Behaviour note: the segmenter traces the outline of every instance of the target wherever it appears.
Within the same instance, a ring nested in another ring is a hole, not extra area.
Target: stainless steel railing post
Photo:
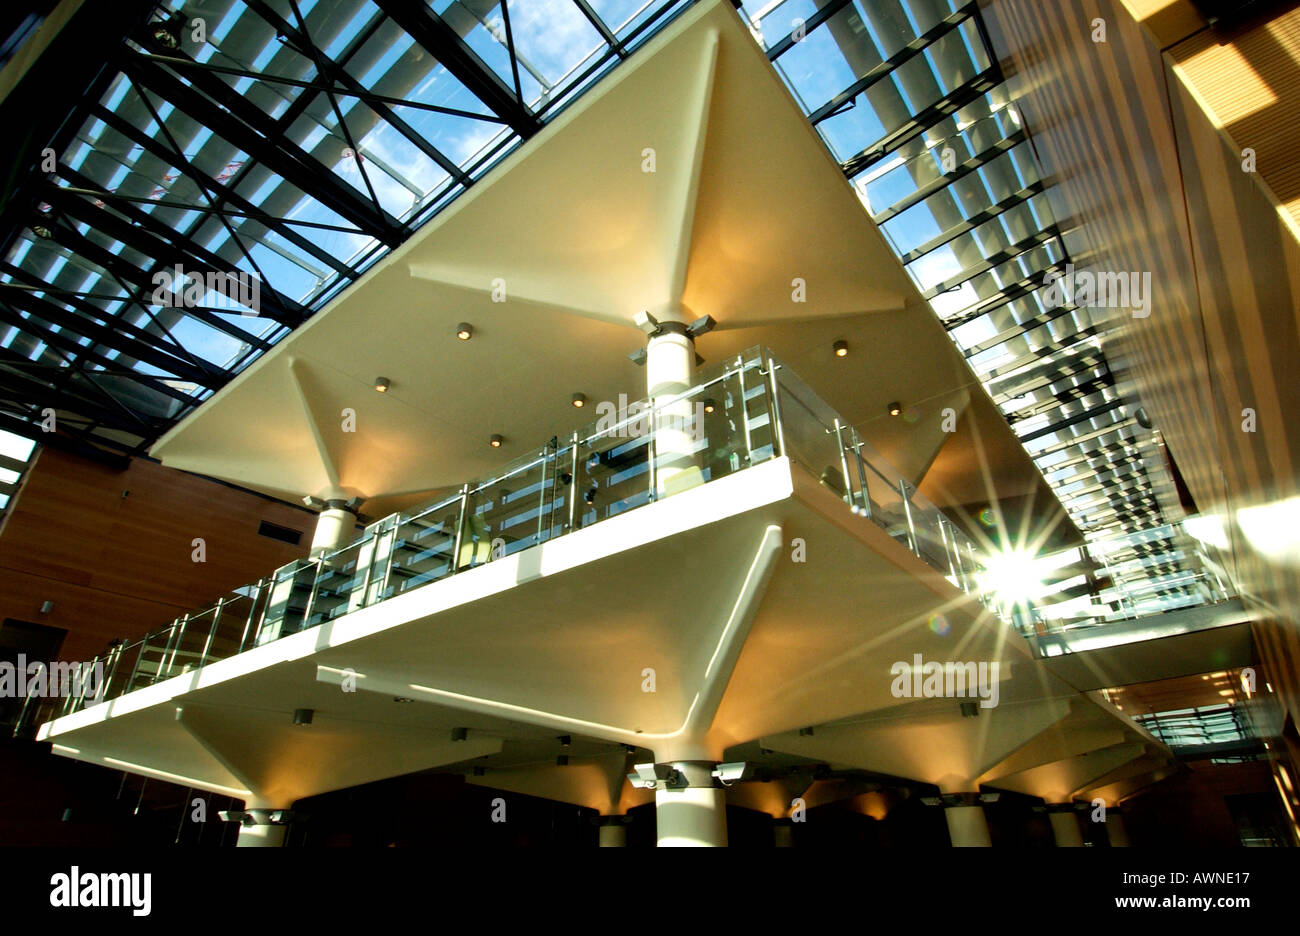
[[[909,494],[907,488],[907,483],[905,479],[899,479],[899,489],[903,504],[908,527],[910,548],[918,557],[920,556],[911,509]]]
[[[769,391],[771,398],[771,420],[774,426],[773,438],[777,449],[776,453],[777,457],[787,455],[784,441],[782,420],[779,399],[779,387],[776,375],[776,365],[773,358],[767,357],[768,367],[767,375]]]
[[[547,452],[552,448],[548,442],[543,450],[541,462],[541,479],[539,493],[539,512],[536,539],[537,543],[541,543],[544,522],[548,517],[546,506]],[[556,450],[556,457],[558,461],[558,440]]]
[[[656,451],[656,444],[657,438],[656,423],[658,415],[654,397],[649,397],[649,420],[647,425],[649,436],[647,443],[649,494],[648,500],[652,502],[656,500],[657,492]]]
[[[381,600],[388,589],[395,557],[397,544],[401,527],[401,516],[395,518],[388,534],[388,550],[385,559],[385,566],[383,576],[377,594],[377,600]]]
[[[451,572],[448,574],[455,574],[459,568],[460,556],[463,534],[465,527],[469,493],[469,484],[462,485],[459,518],[455,536],[450,566]]]
[[[849,474],[841,423],[837,415],[834,421],[834,431],[836,436],[840,459],[843,482],[845,489],[842,499],[851,504],[853,503],[852,485]]]
[[[949,566],[953,579],[954,585],[959,584],[960,580],[953,561],[953,552],[955,549],[955,538],[951,550],[950,548],[948,535],[946,529],[946,521],[941,517],[937,520]]]
[[[165,670],[169,674],[175,661],[177,651],[182,640],[189,621],[189,614],[187,613],[173,624],[172,632],[167,647],[164,651],[164,658],[166,659]],[[160,661],[158,679],[163,679],[164,663]]]
[[[108,689],[113,684],[119,664],[122,658],[125,641],[114,646],[111,652],[110,657],[111,663],[106,665],[106,674],[102,684],[103,688],[103,698],[106,698]],[[82,705],[84,709],[84,696],[83,694]]]
[[[863,461],[860,449],[861,443],[854,428],[850,426],[850,432],[853,443],[854,458],[859,479],[862,496],[862,507],[866,518],[871,519],[871,504],[868,485],[863,465]]]
[[[224,596],[219,599],[215,607],[213,617],[213,621],[201,653],[198,667],[205,665],[208,653],[212,645],[225,602]]]
[[[143,658],[148,642],[148,634],[137,643],[137,656],[132,668],[132,671],[127,683],[125,691],[128,692],[132,690],[135,684],[136,678],[140,670],[140,664]]]
[[[571,466],[568,499],[568,522],[567,531],[572,532],[575,528],[576,493],[578,478],[578,455],[579,437],[576,431],[572,434],[571,451]]]
[[[306,605],[303,612],[301,625],[299,631],[310,629],[311,616],[314,609],[322,575],[327,568],[325,560],[332,553],[323,553],[313,561],[315,567],[315,571],[309,591]],[[280,636],[284,636],[282,628]],[[294,572],[295,577],[299,572]]]
[[[754,460],[750,421],[748,413],[747,391],[745,385],[744,375],[747,368],[743,360],[743,356],[738,356],[737,360],[738,368],[736,374],[738,380],[741,414],[748,464],[752,465]]]

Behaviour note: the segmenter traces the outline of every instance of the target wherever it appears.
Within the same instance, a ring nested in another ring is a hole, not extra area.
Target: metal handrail
[[[547,511],[547,480],[557,489],[562,480],[559,464],[564,448],[554,437],[539,454],[488,479],[463,483],[457,493],[408,514],[398,512],[373,523],[356,540],[295,567],[295,576],[315,567],[301,627],[307,628],[316,604],[322,572],[332,559],[354,548],[361,563],[361,546],[372,541],[377,549],[387,540],[389,554],[380,561],[371,554],[364,573],[358,568],[351,595],[360,587],[360,608],[385,599],[394,565],[393,557],[402,527],[459,504],[450,558],[445,569],[437,571],[437,580],[458,573],[472,497],[541,465],[537,542],[541,542],[547,516],[555,512],[556,491],[552,491]],[[757,369],[772,436],[771,447],[774,456],[787,455],[780,395],[794,391],[777,377],[782,366],[761,347],[737,356],[720,373],[681,392],[667,397],[648,397],[627,405],[633,412],[587,435],[574,430],[569,441],[568,519],[560,535],[577,529],[579,448],[619,434],[632,424],[647,424],[649,503],[657,499],[655,414],[734,377],[739,382],[741,414],[748,464],[753,464],[754,441],[744,373]],[[224,610],[239,598],[248,598],[251,604],[234,654],[254,646],[266,622],[270,594],[277,581],[274,573],[219,599],[209,610],[184,616],[134,642],[120,644],[95,659],[109,661],[114,675],[127,654],[136,651],[133,668],[121,692],[133,691],[141,674],[141,663],[151,644],[162,644],[157,680],[169,676],[188,623],[197,621],[210,610],[214,615],[199,660],[202,667],[216,650],[216,637]],[[852,450],[863,502],[861,515],[879,524],[873,514],[865,469],[869,469],[891,489],[895,483],[872,462],[880,456],[864,457],[871,446],[835,414],[832,427],[825,427],[816,409],[831,409],[818,399],[814,407],[802,402],[811,416],[838,440],[847,501],[855,508],[847,451]],[[979,567],[973,543],[952,524],[938,518],[949,572],[966,592],[971,591],[969,581]],[[907,518],[909,546],[928,564],[932,560],[921,554],[910,502],[916,490],[902,480],[898,488]],[[384,562],[378,589],[371,588],[379,571],[375,562]],[[548,480],[546,464],[549,459],[557,464]],[[927,512],[932,506],[922,499],[919,506]],[[70,707],[84,705],[84,696]]]

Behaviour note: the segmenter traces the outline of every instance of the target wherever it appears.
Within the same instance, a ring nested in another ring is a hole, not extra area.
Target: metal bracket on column
[[[235,810],[219,811],[218,816],[222,821],[231,822],[237,822],[246,827],[262,825],[289,825],[295,820],[295,814],[291,809],[277,810],[258,808],[246,810]]]
[[[633,772],[628,774],[628,778],[632,785],[650,789],[680,792],[690,788],[712,788],[718,785],[714,782],[717,772],[715,763],[704,761],[683,761],[669,764],[655,764],[651,763],[635,765]]]

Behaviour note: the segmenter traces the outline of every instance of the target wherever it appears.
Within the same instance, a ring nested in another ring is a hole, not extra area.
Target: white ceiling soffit
[[[815,133],[729,3],[716,1],[693,9],[345,293],[160,439],[150,451],[166,465],[232,481],[278,497],[361,495],[371,516],[427,499],[434,492],[483,475],[593,416],[570,405],[574,391],[594,401],[644,396],[644,375],[626,356],[645,343],[632,318],[642,308],[683,321],[710,313],[720,326],[699,342],[699,352],[714,362],[748,345],[765,343],[905,469],[932,466],[943,476],[947,503],[987,495],[990,475],[1016,495],[1038,488],[1041,478],[975,381]],[[960,469],[972,482],[963,493],[932,439],[911,439],[922,427],[877,419],[902,385],[912,400],[937,402],[973,390],[981,464],[962,455]],[[845,335],[861,336],[855,356],[839,361],[830,356],[830,342]],[[473,340],[457,341],[456,324],[473,323]],[[494,432],[507,439],[501,450],[486,445]],[[381,375],[391,382],[387,394],[373,390]]]

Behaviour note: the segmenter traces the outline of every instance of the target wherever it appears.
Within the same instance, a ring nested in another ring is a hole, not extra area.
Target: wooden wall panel
[[[1190,94],[1221,132],[1236,144],[1236,152],[1247,146],[1256,152],[1258,182],[1285,212],[1300,237],[1300,161],[1295,150],[1300,126],[1300,6],[1261,25],[1232,34],[1229,42],[1207,29],[1169,48],[1168,58],[1179,80],[1180,94]]]
[[[1212,462],[1193,457],[1196,452],[1217,450],[1220,433],[1204,348],[1189,231],[1181,189],[1177,149],[1168,112],[1163,65],[1146,32],[1110,0],[1064,0],[1049,5],[1023,0],[994,0],[985,12],[995,47],[1014,73],[1011,80],[1046,176],[1052,181],[1053,208],[1089,247],[1088,264],[1104,270],[1151,272],[1151,313],[1147,319],[1134,319],[1106,337],[1106,354],[1122,379],[1141,384],[1141,401],[1165,436],[1188,483],[1199,499],[1223,500],[1222,476]],[[1093,22],[1100,17],[1108,24],[1106,43],[1093,42]],[[1141,330],[1145,340],[1130,340],[1134,330]]]
[[[306,554],[316,519],[311,512],[137,458],[122,472],[54,449],[41,449],[0,532],[0,618],[14,618],[67,629],[63,659],[86,659],[101,651],[113,637],[136,637]],[[297,547],[257,534],[262,519],[304,533]],[[195,538],[205,540],[206,563],[192,561]],[[43,615],[39,609],[46,599],[55,603],[52,611]]]
[[[1155,420],[1202,513],[1220,518],[1232,539],[1223,561],[1236,585],[1261,613],[1254,632],[1270,678],[1293,717],[1300,711],[1300,529],[1282,530],[1283,551],[1243,536],[1240,512],[1296,498],[1300,450],[1300,388],[1293,376],[1300,353],[1300,240],[1288,197],[1294,191],[1300,123],[1300,10],[1234,35],[1229,42],[1208,30],[1185,40],[1186,24],[1172,16],[1139,24],[1118,0],[989,0],[985,10],[993,42],[1013,74],[1012,81],[1055,198],[1093,247],[1092,262],[1105,269],[1151,271],[1154,295],[1149,319],[1123,319],[1107,341],[1107,355],[1120,362],[1124,391],[1135,394]],[[1243,173],[1240,150],[1254,147],[1261,172]],[[1241,430],[1246,406],[1256,411],[1256,432]],[[1106,42],[1093,42],[1094,21],[1106,21]]]

